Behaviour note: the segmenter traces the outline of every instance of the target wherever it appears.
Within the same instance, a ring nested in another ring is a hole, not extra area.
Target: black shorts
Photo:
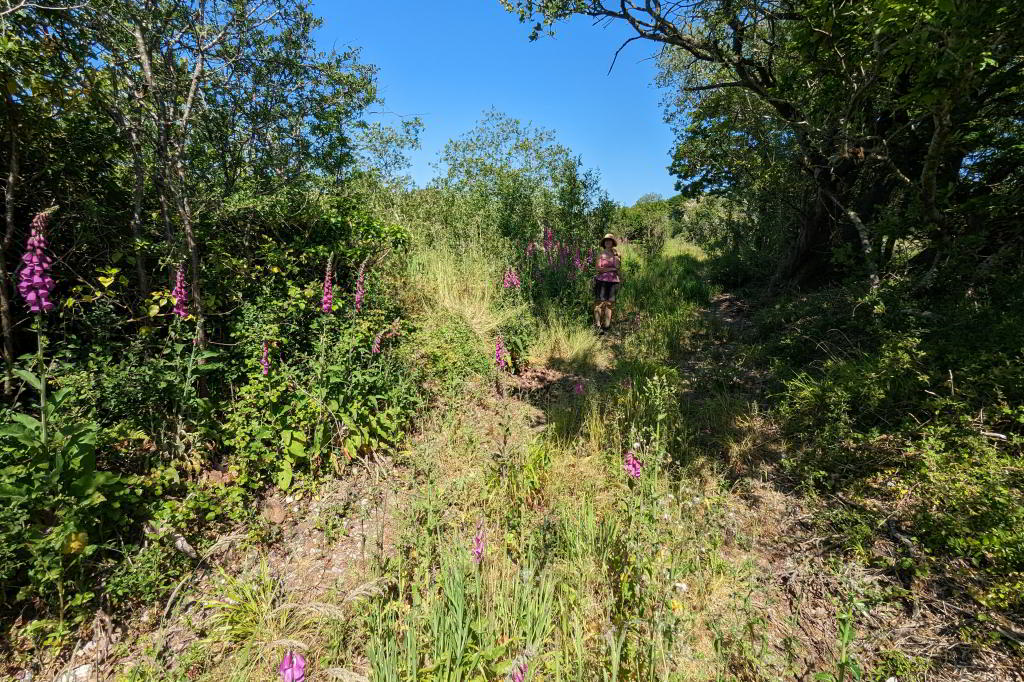
[[[608,282],[594,279],[594,294],[595,300],[600,301],[615,302],[617,293],[620,287],[620,283],[616,282]]]

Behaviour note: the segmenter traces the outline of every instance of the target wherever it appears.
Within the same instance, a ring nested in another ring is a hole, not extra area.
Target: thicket
[[[742,287],[757,304],[758,354],[775,379],[772,402],[791,447],[783,463],[808,490],[849,496],[854,512],[836,514],[838,529],[868,558],[873,536],[912,537],[935,559],[911,561],[919,572],[937,568],[984,604],[1024,611],[1024,474],[1020,466],[1024,436],[1024,346],[1021,342],[1024,281],[1024,222],[1020,98],[1024,94],[1023,45],[1019,29],[1024,11],[1018,2],[960,0],[841,2],[832,1],[644,3],[509,0],[505,5],[534,25],[534,38],[575,13],[628,24],[640,38],[661,44],[659,82],[669,89],[664,104],[677,136],[672,166],[685,205],[679,231],[714,254],[710,274],[728,286]]]
[[[100,3],[64,10],[25,6],[2,14],[3,148],[5,227],[0,285],[6,370],[0,445],[0,618],[21,624],[4,635],[60,645],[96,606],[114,612],[164,597],[195,568],[218,533],[246,523],[249,543],[266,541],[256,502],[275,488],[285,494],[395,450],[424,407],[459,391],[469,375],[495,376],[496,343],[509,363],[523,364],[538,327],[532,303],[545,299],[586,312],[586,269],[599,232],[608,228],[597,176],[547,132],[494,112],[444,150],[438,181],[423,189],[409,189],[400,176],[404,150],[416,143],[418,121],[387,129],[376,122],[376,71],[354,51],[321,54],[310,36],[319,23],[302,3]],[[26,288],[50,298],[36,313]]]
[[[401,267],[411,239],[407,229],[375,210],[367,197],[386,189],[405,147],[416,142],[417,121],[389,130],[375,122],[376,71],[353,51],[326,54],[315,50],[311,33],[319,23],[301,2],[97,3],[66,9],[20,6],[0,14],[0,67],[5,88],[3,107],[4,230],[0,292],[5,371],[0,440],[0,610],[5,621],[19,613],[30,637],[59,643],[92,607],[118,609],[165,595],[196,562],[215,531],[252,516],[251,502],[270,485],[287,490],[306,477],[341,472],[355,460],[395,447],[423,398],[404,346],[410,332]],[[31,308],[31,287],[41,287],[53,305]],[[34,257],[47,272],[27,272],[23,267]]]

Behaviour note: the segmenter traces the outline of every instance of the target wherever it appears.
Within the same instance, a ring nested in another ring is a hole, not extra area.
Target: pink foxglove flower
[[[504,288],[516,288],[520,287],[521,283],[517,273],[514,268],[509,267],[504,274],[503,283]]]
[[[585,391],[584,383],[581,380],[577,380],[574,385],[574,393],[577,395],[583,395]]]
[[[495,349],[495,353],[496,363],[500,371],[506,368],[508,364],[507,351],[505,348],[502,337],[499,335],[496,340]]]
[[[486,539],[482,523],[482,520],[478,525],[476,534],[474,538],[473,547],[471,551],[472,558],[475,564],[479,565],[481,563],[484,556],[486,545]]]
[[[184,267],[179,265],[176,276],[176,281],[175,286],[172,292],[172,296],[174,299],[174,305],[173,312],[181,318],[188,317],[187,299],[188,301],[188,291],[186,287]]]
[[[636,457],[633,450],[628,450],[625,455],[624,460],[624,468],[627,475],[634,479],[638,479],[641,476],[643,465]]]
[[[532,256],[536,249],[536,244],[532,240],[528,245],[526,249],[526,257],[529,258]]]
[[[23,265],[20,271],[18,289],[31,313],[47,313],[53,310],[54,305],[51,299],[55,283],[48,271],[52,265],[52,260],[46,253],[47,244],[45,236],[45,230],[51,212],[41,212],[36,215],[31,224],[31,231],[22,260]]]
[[[321,304],[322,310],[325,314],[330,314],[332,311],[333,299],[333,288],[331,264],[329,259],[325,274],[323,286],[322,305]]]
[[[285,655],[279,665],[279,671],[282,682],[304,682],[304,672],[306,664],[306,660],[302,654],[289,650]]]
[[[361,310],[362,303],[365,295],[364,283],[365,279],[365,261],[360,267],[356,285],[355,300],[355,307],[357,312]]]
[[[549,252],[553,250],[554,244],[554,234],[552,229],[548,228],[545,230],[544,243],[544,249]]]
[[[262,354],[260,363],[262,368],[262,374],[266,377],[269,373],[270,368],[269,351],[269,345],[267,341],[263,341]]]
[[[372,343],[371,350],[372,354],[379,354],[381,350],[381,343],[382,337],[384,333],[382,332],[376,335]]]
[[[528,671],[528,666],[526,662],[523,662],[512,671],[510,680],[513,682],[522,682],[526,679],[526,675]]]
[[[574,268],[578,271],[582,271],[583,267],[580,251],[579,247],[577,247],[573,256],[573,264]]]

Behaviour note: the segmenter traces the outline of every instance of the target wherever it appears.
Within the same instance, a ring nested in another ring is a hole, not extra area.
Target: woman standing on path
[[[620,257],[616,249],[617,241],[612,234],[606,234],[601,241],[602,250],[597,259],[597,274],[594,282],[595,306],[594,310],[595,324],[600,335],[607,332],[611,324],[613,306],[621,283],[619,275]]]

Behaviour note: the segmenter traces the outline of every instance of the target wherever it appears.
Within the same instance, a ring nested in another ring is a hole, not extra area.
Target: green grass
[[[470,303],[469,287],[447,299],[430,289],[451,281],[435,274],[422,280],[425,319],[420,331],[431,363],[448,356],[452,390],[422,420],[419,435],[399,457],[407,484],[394,491],[402,499],[390,521],[393,544],[348,576],[379,587],[355,600],[346,592],[314,604],[286,591],[263,565],[242,574],[222,576],[207,601],[205,652],[221,656],[209,665],[190,653],[188,678],[273,680],[275,665],[286,645],[301,648],[310,658],[309,674],[345,679],[456,681],[506,680],[525,664],[528,680],[572,681],[709,680],[765,681],[790,678],[812,661],[812,673],[837,676],[863,667],[866,679],[922,678],[930,663],[894,648],[865,653],[856,585],[836,589],[825,621],[812,624],[834,638],[818,655],[806,640],[805,614],[787,609],[784,595],[759,561],[756,548],[763,521],[739,496],[754,484],[734,479],[737,468],[753,471],[769,440],[778,436],[774,419],[713,371],[698,385],[679,362],[703,346],[698,333],[725,334],[700,314],[714,290],[700,280],[702,254],[672,241],[661,258],[646,258],[627,250],[628,277],[622,305],[630,328],[622,342],[599,341],[567,313],[544,316],[531,351],[534,362],[575,372],[585,380],[585,393],[556,392],[535,402],[496,394],[485,336],[502,325],[501,296]],[[424,267],[451,272],[495,273],[481,253],[460,264],[451,253]],[[835,515],[834,522],[846,524],[845,541],[866,547],[871,538],[872,518]],[[629,478],[622,465],[628,449],[644,464],[639,479]],[[486,541],[479,565],[470,552],[478,532]],[[175,672],[131,679],[185,679]],[[470,311],[456,309],[462,295]]]

